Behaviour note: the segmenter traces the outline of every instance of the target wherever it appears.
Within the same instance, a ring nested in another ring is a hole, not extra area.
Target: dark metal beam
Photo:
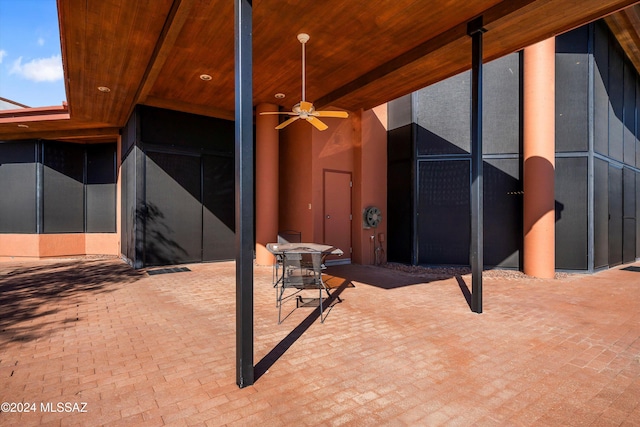
[[[472,275],[472,311],[482,314],[482,281],[483,259],[483,170],[482,147],[482,75],[483,35],[486,31],[483,27],[483,18],[481,16],[468,23],[467,31],[472,38],[472,77],[471,122],[471,170],[472,174],[471,191],[471,241],[470,256]]]
[[[253,289],[254,211],[253,130],[252,31],[252,0],[235,0],[235,126],[235,186],[236,202],[235,209],[236,281],[236,383],[241,388],[254,384],[253,350]]]

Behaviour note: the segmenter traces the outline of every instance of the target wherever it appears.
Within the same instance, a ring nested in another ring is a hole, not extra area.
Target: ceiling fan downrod
[[[305,74],[306,58],[306,53],[305,46],[311,36],[305,33],[301,33],[296,36],[302,45],[302,101],[304,102],[306,99],[306,78]]]

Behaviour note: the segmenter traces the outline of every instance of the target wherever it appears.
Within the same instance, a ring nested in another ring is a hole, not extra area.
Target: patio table
[[[330,293],[322,278],[322,271],[325,267],[324,260],[328,255],[342,256],[344,251],[333,246],[315,243],[270,243],[265,246],[275,257],[273,272],[273,285],[276,290],[276,305],[279,309],[278,323],[281,323],[281,314],[282,303],[289,298],[294,296],[303,290],[316,289],[320,291],[320,297],[318,301],[322,322],[322,289],[331,297]],[[293,295],[285,296],[285,289],[291,289],[295,291]],[[298,295],[298,304],[303,300]]]

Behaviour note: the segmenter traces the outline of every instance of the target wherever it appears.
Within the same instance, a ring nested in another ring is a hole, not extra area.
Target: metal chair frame
[[[323,289],[329,298],[332,296],[322,278],[322,266],[323,254],[320,252],[302,252],[290,251],[280,254],[280,259],[276,259],[275,271],[276,303],[278,310],[278,324],[282,324],[282,307],[283,303],[295,297],[298,304],[302,299],[301,292],[309,290],[318,290],[319,294],[319,306],[321,323],[324,323]],[[282,274],[278,273],[280,268],[282,268]]]

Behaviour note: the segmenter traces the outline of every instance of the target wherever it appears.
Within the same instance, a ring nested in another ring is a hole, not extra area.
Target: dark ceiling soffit
[[[381,65],[339,88],[317,99],[315,103],[318,109],[333,104],[352,93],[400,69],[449,44],[467,37],[467,22],[460,24]],[[490,29],[492,25],[511,14],[536,2],[536,0],[510,0],[499,3],[480,14],[484,19],[484,26]],[[627,0],[621,5],[613,6],[603,12],[595,13],[585,18],[585,23],[593,21],[621,10],[639,2],[636,0]],[[558,29],[554,34],[549,34],[548,38],[573,29],[571,27]],[[526,47],[521,45],[519,49]],[[490,60],[496,58],[486,58]]]

